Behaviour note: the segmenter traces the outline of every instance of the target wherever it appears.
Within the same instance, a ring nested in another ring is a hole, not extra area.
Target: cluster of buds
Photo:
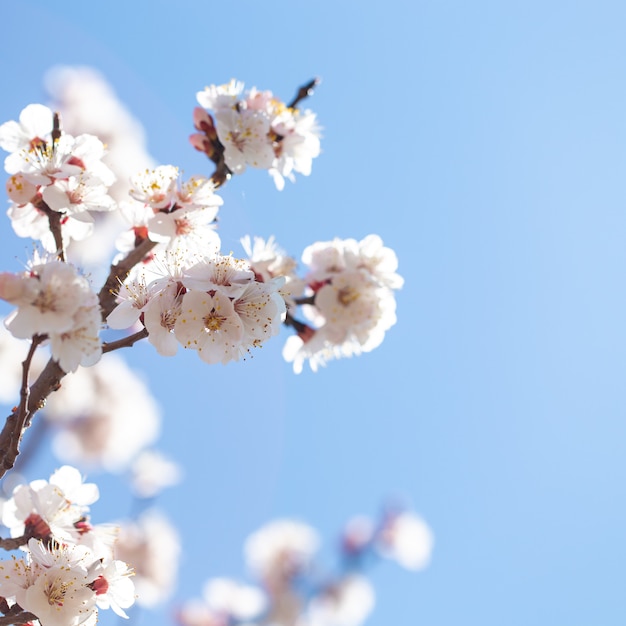
[[[0,561],[0,594],[5,600],[0,609],[16,623],[37,619],[42,626],[75,626],[96,624],[99,609],[111,609],[120,617],[127,617],[124,610],[133,605],[135,600],[134,586],[130,577],[133,572],[126,563],[114,558],[115,529],[108,525],[91,525],[88,518],[89,506],[98,499],[99,494],[96,484],[83,483],[80,473],[74,467],[64,466],[52,474],[49,481],[39,480],[15,488],[11,497],[4,504],[2,511],[2,523],[8,527],[13,538],[0,540],[0,545],[7,549],[21,548],[26,553],[24,558]]]
[[[363,565],[374,556],[393,559],[408,569],[419,570],[428,564],[433,545],[432,533],[427,525],[419,516],[407,511],[386,512],[378,523],[363,517],[350,521],[342,537],[339,571],[332,575],[323,575],[316,561],[320,540],[315,529],[304,523],[289,519],[275,520],[250,535],[245,543],[244,550],[248,568],[258,582],[258,587],[223,578],[211,579],[206,583],[202,601],[193,601],[183,605],[178,614],[180,626],[225,626],[232,624],[287,626],[360,626],[372,611],[375,601],[373,586],[363,572]]]
[[[312,160],[320,154],[320,130],[314,112],[296,108],[300,100],[312,91],[316,80],[303,87],[304,93],[297,96],[291,104],[285,104],[270,91],[260,91],[254,88],[244,92],[244,84],[233,80],[226,85],[210,85],[196,95],[201,107],[194,110],[194,125],[199,132],[189,137],[193,146],[206,154],[226,177],[232,173],[241,174],[248,166],[268,170],[279,190],[284,188],[285,178],[294,181],[294,171],[306,176],[311,172]]]

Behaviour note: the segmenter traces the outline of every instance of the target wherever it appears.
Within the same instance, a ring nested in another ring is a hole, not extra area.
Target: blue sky
[[[126,355],[133,366],[143,368],[165,414],[162,448],[183,464],[188,478],[182,488],[166,492],[159,502],[184,533],[184,554],[177,600],[197,596],[209,575],[244,575],[241,545],[248,533],[275,516],[296,516],[319,528],[330,547],[342,522],[353,513],[374,514],[387,497],[403,496],[432,526],[437,541],[431,568],[414,575],[385,563],[372,572],[379,598],[370,626],[456,625],[477,626],[623,624],[626,617],[624,561],[626,557],[626,332],[625,184],[626,158],[626,6],[619,2],[414,1],[289,3],[160,1],[89,3],[70,1],[54,6],[42,0],[8,4],[3,10],[5,47],[0,62],[4,83],[0,120],[15,119],[26,104],[43,100],[42,77],[52,64],[88,64],[102,71],[148,132],[150,152],[161,162],[178,164],[188,173],[211,173],[207,162],[187,145],[196,91],[234,77],[290,99],[299,85],[316,75],[323,81],[310,103],[324,128],[323,150],[310,175],[278,193],[264,172],[249,173],[226,185],[220,227],[224,247],[235,250],[241,234],[273,235],[294,256],[313,241],[378,233],[397,252],[406,285],[398,295],[398,322],[375,352],[295,377],[280,356],[284,335],[244,363],[209,368],[190,353],[159,360],[149,346],[137,346]],[[7,221],[3,238],[3,269],[19,269],[14,258],[24,259],[25,242],[15,242]],[[123,515],[130,504],[122,490],[103,497],[98,518]],[[167,607],[148,618],[153,625],[169,624]]]

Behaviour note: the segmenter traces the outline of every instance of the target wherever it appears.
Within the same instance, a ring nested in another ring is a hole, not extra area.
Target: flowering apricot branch
[[[40,104],[27,105],[17,120],[0,125],[0,147],[6,150],[7,192],[11,203],[8,214],[16,234],[37,240],[41,246],[23,273],[0,273],[0,298],[15,307],[3,324],[15,340],[31,341],[21,372],[20,401],[0,431],[0,477],[15,465],[22,437],[34,414],[47,404],[46,413],[84,424],[88,413],[109,410],[118,414],[124,438],[128,439],[128,424],[151,412],[116,405],[115,395],[140,396],[140,386],[110,353],[146,340],[163,356],[174,356],[180,347],[194,351],[208,364],[243,359],[286,326],[295,331],[282,352],[298,374],[306,361],[314,371],[329,360],[367,352],[378,346],[395,320],[395,291],[402,286],[395,254],[377,235],[313,243],[303,251],[304,276],[297,275],[297,262],[278,247],[273,238],[243,237],[244,259],[222,253],[216,218],[223,201],[217,192],[225,182],[249,168],[266,169],[279,191],[298,174],[308,176],[319,153],[321,131],[314,112],[299,107],[319,83],[316,78],[302,86],[288,105],[269,91],[246,90],[241,82],[209,86],[198,93],[191,146],[205,154],[216,167],[212,175],[185,178],[174,164],[145,168],[130,175],[127,198],[114,196],[114,171],[104,163],[105,145],[94,134],[69,134],[62,129],[59,114]],[[38,620],[41,626],[78,626],[96,623],[98,610],[110,608],[122,617],[135,600],[129,562],[148,550],[141,542],[154,533],[139,527],[125,554],[110,532],[90,524],[87,508],[99,497],[95,485],[84,484],[78,470],[64,465],[48,479],[18,486],[2,507],[1,518],[13,538],[0,539],[0,549],[21,549],[24,557],[0,562],[0,626]],[[285,523],[250,540],[250,557],[264,589],[265,599],[250,609],[220,607],[221,624],[252,620],[291,626],[299,615],[315,624],[336,618],[327,605],[334,597],[339,603],[355,597],[372,604],[369,583],[346,573],[303,595],[294,587],[296,574],[303,574],[314,550],[314,532]],[[74,261],[75,242],[89,238],[108,214],[115,213],[127,224],[115,241],[115,252],[102,286],[97,290]],[[353,552],[391,550],[401,524],[390,517],[358,545],[351,535]],[[138,490],[147,498],[156,488],[150,468],[168,463],[152,455],[136,466]],[[62,397],[76,380],[87,382],[101,395],[78,407],[68,407]],[[103,326],[130,334],[103,343],[100,334]],[[282,544],[285,536],[288,542],[269,557],[260,544]],[[154,436],[140,424],[139,449]],[[46,365],[38,361],[41,346],[50,348]],[[139,589],[143,576],[141,562],[134,563]],[[430,551],[429,534],[421,527],[426,552]],[[117,375],[114,386],[104,382],[112,370]],[[122,388],[128,378],[133,392],[124,394]],[[233,585],[220,586],[239,598]],[[219,597],[218,584],[209,595]]]

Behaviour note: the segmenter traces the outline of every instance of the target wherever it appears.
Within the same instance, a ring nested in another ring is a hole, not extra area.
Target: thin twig
[[[306,324],[296,319],[289,313],[287,313],[283,324],[288,327],[291,326],[298,333],[303,333],[309,329],[310,327]]]
[[[294,304],[299,305],[314,305],[315,303],[315,294],[313,294],[309,296],[305,296],[297,298],[293,298],[293,300]]]
[[[299,103],[308,97],[312,96],[315,87],[319,84],[320,80],[319,78],[315,78],[310,81],[304,85],[300,87],[295,97],[288,105],[289,108],[296,108]]]
[[[106,342],[102,344],[102,350],[103,354],[125,347],[130,347],[140,340],[148,337],[148,332],[146,328],[144,328],[134,334],[118,340],[110,342]]]
[[[27,533],[19,537],[13,538],[0,538],[0,548],[8,551],[15,550],[27,544],[32,535]]]
[[[123,259],[116,264],[111,266],[110,272],[105,282],[98,295],[102,314],[102,318],[104,321],[116,306],[115,302],[120,285],[126,278],[131,269],[143,259],[157,244],[149,239],[144,239]]]
[[[0,626],[19,625],[28,623],[38,619],[34,614],[20,609],[20,612],[13,615],[9,614],[4,616],[0,616]]]
[[[19,445],[23,432],[27,428],[34,413],[45,406],[45,399],[54,391],[59,388],[61,380],[66,374],[55,360],[50,359],[38,378],[28,390],[28,384],[23,382],[20,406],[8,417],[0,434],[0,479],[10,469],[12,468],[19,453]]]

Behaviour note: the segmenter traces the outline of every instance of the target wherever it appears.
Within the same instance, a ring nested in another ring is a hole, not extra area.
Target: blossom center
[[[359,297],[358,291],[353,288],[349,286],[345,286],[339,290],[337,298],[338,298],[339,303],[346,307],[356,301]]]
[[[212,312],[203,318],[204,325],[205,329],[209,332],[215,332],[220,330],[222,326],[226,319],[225,317],[217,315],[217,314]]]
[[[68,589],[72,584],[72,582],[64,582],[57,578],[50,581],[46,584],[44,591],[45,595],[50,606],[55,606],[62,607],[64,603],[66,593]]]

